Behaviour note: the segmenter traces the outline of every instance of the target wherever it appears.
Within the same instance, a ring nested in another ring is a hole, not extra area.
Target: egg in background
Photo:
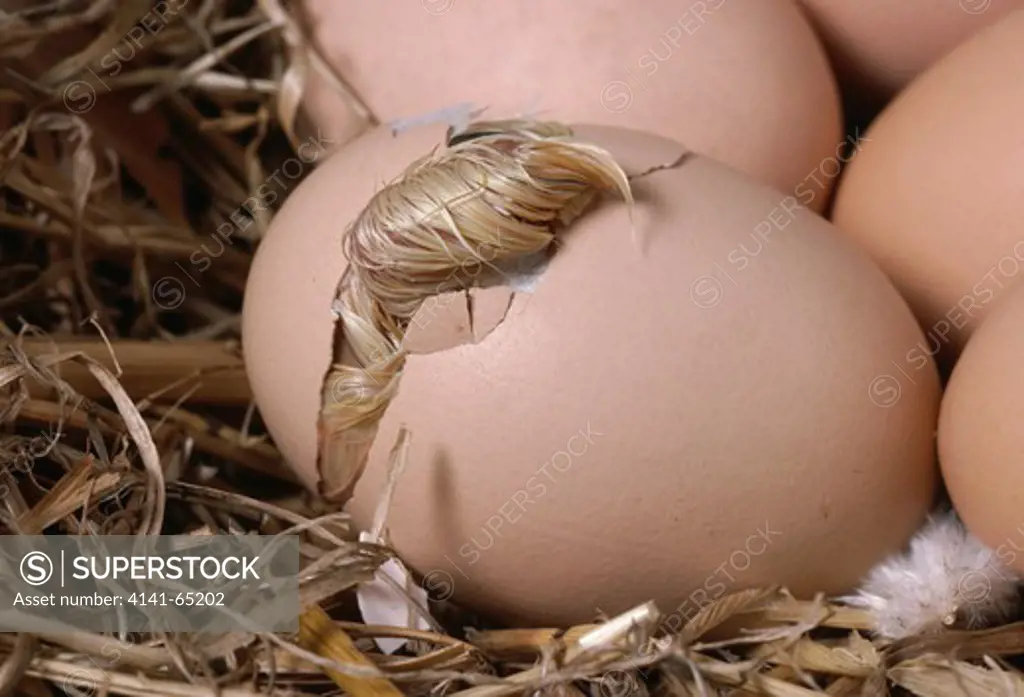
[[[1024,276],[1024,189],[1021,184],[1021,162],[1024,155],[1024,32],[1024,13],[1021,9],[975,36],[918,78],[885,109],[867,131],[857,156],[850,161],[836,192],[832,217],[838,228],[866,249],[895,282],[926,331],[926,341],[900,361],[904,365],[920,360],[920,353],[939,354],[947,369],[999,296]]]
[[[475,291],[472,310],[461,295],[453,302],[425,304],[414,325],[448,332],[409,357],[349,509],[359,524],[367,527],[380,498],[390,450],[403,423],[412,433],[407,467],[398,485],[388,522],[392,543],[430,589],[453,589],[455,600],[505,623],[538,626],[574,624],[652,599],[682,622],[711,600],[741,588],[782,583],[799,595],[848,592],[876,562],[901,548],[926,517],[935,491],[934,434],[939,388],[935,366],[927,364],[906,384],[891,385],[891,361],[922,339],[912,315],[881,270],[832,226],[794,200],[709,158],[692,156],[681,165],[636,180],[636,243],[624,203],[609,200],[574,222],[532,292]],[[293,194],[275,218],[252,266],[243,313],[244,357],[257,404],[276,443],[307,486],[316,487],[316,428],[322,384],[332,351],[334,287],[344,268],[341,233],[379,187],[443,141],[445,128],[435,125],[394,135],[386,128],[374,129],[324,162]],[[590,126],[577,133],[611,150],[628,173],[674,162],[685,150],[671,141],[639,131]],[[504,310],[481,327],[476,312],[504,292]]]
[[[819,169],[844,146],[838,92],[823,49],[795,0],[703,0],[682,3],[670,0],[624,3],[613,0],[485,3],[441,0],[392,4],[305,0],[314,36],[335,69],[381,122],[412,118],[465,103],[488,108],[482,118],[495,119],[524,115],[570,122],[586,122],[641,129],[667,136],[787,192],[801,185],[800,200],[817,211],[824,210],[835,177]],[[313,75],[304,103],[313,120],[330,137],[343,140],[360,131],[364,122],[320,76]]]
[[[841,78],[860,99],[882,103],[954,48],[980,30],[997,22],[1015,9],[1024,8],[1024,0],[840,0],[801,0],[824,42]]]
[[[1024,286],[1019,285],[997,302],[991,315],[970,340],[952,374],[942,404],[938,435],[939,452],[943,476],[955,508],[970,531],[994,550],[999,560],[1005,565],[1024,573],[1024,400],[1024,370],[1021,365],[1024,354]]]

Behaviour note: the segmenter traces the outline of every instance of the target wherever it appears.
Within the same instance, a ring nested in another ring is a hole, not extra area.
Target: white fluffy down
[[[854,595],[840,598],[844,603],[870,611],[876,634],[892,639],[940,631],[946,628],[980,629],[1013,618],[1020,603],[1018,584],[1022,577],[1002,564],[993,551],[968,532],[954,513],[934,514],[911,541],[907,552],[886,559],[872,570],[861,587]]]

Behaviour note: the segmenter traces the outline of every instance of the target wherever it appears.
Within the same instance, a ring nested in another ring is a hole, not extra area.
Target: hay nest
[[[308,497],[294,481],[255,417],[238,349],[240,304],[249,261],[275,210],[301,177],[289,181],[270,206],[246,203],[306,138],[297,104],[311,70],[326,70],[294,10],[275,0],[178,2],[54,0],[48,3],[9,2],[0,19],[0,373],[3,431],[0,437],[0,530],[3,534],[296,533],[303,537],[302,623],[298,634],[0,635],[0,694],[224,695],[325,693],[511,695],[537,692],[572,695],[880,695],[892,690],[931,696],[1024,694],[1024,678],[1010,663],[1024,648],[1021,624],[974,632],[952,632],[893,643],[870,640],[864,613],[817,599],[797,600],[778,588],[745,590],[719,598],[695,613],[647,605],[593,626],[523,630],[488,629],[444,603],[433,606],[440,623],[426,632],[359,623],[352,591],[392,554],[385,546],[360,542],[347,517]],[[372,638],[408,637],[406,648],[393,656],[378,652]],[[233,232],[228,245],[211,235],[226,224]]]

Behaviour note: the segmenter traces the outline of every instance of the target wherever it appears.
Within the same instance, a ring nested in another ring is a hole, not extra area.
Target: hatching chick
[[[947,628],[979,629],[1012,618],[1018,609],[1020,575],[1002,564],[992,550],[967,531],[954,512],[933,515],[911,541],[907,552],[887,558],[872,570],[856,594],[840,598],[844,603],[870,611],[876,634],[892,639],[942,631]]]

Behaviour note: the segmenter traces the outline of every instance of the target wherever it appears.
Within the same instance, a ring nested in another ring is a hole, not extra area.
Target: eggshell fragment
[[[531,292],[515,291],[507,312],[482,340],[469,342],[463,330],[449,349],[410,355],[349,509],[359,523],[369,525],[385,480],[388,456],[402,423],[412,432],[408,466],[398,485],[388,521],[392,543],[432,592],[444,594],[505,622],[562,625],[617,613],[652,598],[679,625],[712,599],[744,587],[781,583],[801,595],[847,592],[881,558],[900,549],[925,518],[935,486],[933,438],[938,398],[938,376],[930,363],[898,387],[896,400],[880,399],[877,382],[891,377],[891,361],[922,339],[909,310],[883,274],[854,246],[795,200],[654,134],[582,125],[576,135],[610,150],[633,180],[635,236],[624,204],[609,199],[571,225]],[[325,162],[284,205],[256,258],[242,318],[246,360],[258,405],[277,443],[306,482],[316,483],[316,417],[332,340],[328,309],[341,268],[339,220],[352,220],[375,187],[441,141],[437,129],[398,135],[379,128]]]
[[[925,74],[894,100],[867,132],[861,151],[850,163],[837,192],[832,220],[869,252],[895,282],[926,330],[926,340],[899,362],[905,367],[928,355],[942,354],[945,364],[950,366],[970,335],[1005,289],[1019,282],[1024,256],[1024,197],[1020,196],[1021,154],[1024,150],[1024,120],[1018,117],[1024,107],[1024,9],[974,37]]]
[[[971,338],[953,372],[942,403],[938,440],[942,473],[956,509],[971,532],[995,550],[999,562],[1024,573],[1024,438],[1024,368],[1020,359],[1024,354],[1024,286],[1017,286],[996,303],[990,316]]]
[[[842,138],[838,93],[825,53],[794,0],[701,0],[689,3],[660,0],[624,4],[615,0],[551,0],[541,5],[434,0],[397,6],[330,0],[306,0],[314,34],[326,57],[378,120],[389,123],[435,113],[465,117],[472,107],[484,110],[483,119],[527,117],[586,122],[641,129],[668,136],[788,192],[804,183],[807,206],[823,211],[835,179],[818,173],[821,162],[833,155]],[[361,118],[324,79],[313,74],[305,102],[312,119],[332,138],[341,138],[358,129]]]
[[[492,288],[472,288],[467,291],[447,292],[428,299],[413,317],[405,337],[404,348],[414,354],[430,353],[463,344],[480,342],[505,319],[515,293],[508,287]]]

